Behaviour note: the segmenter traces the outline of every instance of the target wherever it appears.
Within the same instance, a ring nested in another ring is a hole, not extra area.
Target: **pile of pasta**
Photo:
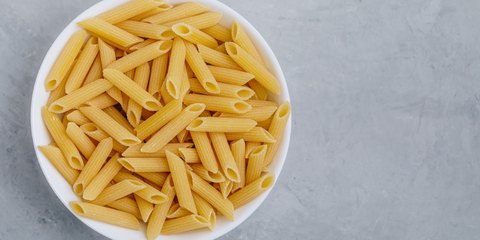
[[[209,11],[207,6],[194,2],[172,6],[160,0],[135,0],[77,24],[85,29],[74,33],[64,47],[45,81],[45,89],[51,92],[47,104],[41,110],[43,120],[55,143],[38,147],[72,187],[73,191],[83,200],[70,202],[71,209],[80,216],[140,231],[139,219],[147,224],[147,239],[155,239],[160,234],[169,235],[200,228],[214,230],[217,213],[223,215],[230,220],[234,221],[234,211],[260,195],[271,187],[275,180],[275,175],[267,170],[281,141],[290,113],[290,103],[286,102],[280,105],[267,99],[267,93],[280,94],[280,83],[268,70],[260,55],[244,29],[238,22],[234,22],[231,29],[217,24],[221,17],[221,13]]]

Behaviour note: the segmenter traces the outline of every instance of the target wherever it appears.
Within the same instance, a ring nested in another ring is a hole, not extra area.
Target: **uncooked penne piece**
[[[242,48],[251,56],[264,67],[266,68],[266,66],[263,60],[255,46],[247,34],[244,28],[235,20],[232,26],[231,35],[234,42],[240,46]]]
[[[67,160],[67,161],[71,167],[78,170],[82,170],[84,166],[82,159],[78,150],[74,144],[69,138],[66,133],[66,130],[62,123],[56,114],[48,111],[48,107],[44,106],[41,111],[43,121],[53,139],[55,141]]]
[[[247,132],[257,125],[255,121],[250,119],[234,118],[229,118],[207,117],[199,117],[192,122],[187,126],[187,130],[191,131],[204,132]]]
[[[236,182],[240,182],[240,174],[234,158],[230,148],[228,144],[227,139],[224,133],[209,132],[209,135],[212,142],[213,147],[218,158],[222,171],[227,179]]]
[[[272,135],[276,142],[271,144],[267,144],[268,147],[263,166],[264,167],[268,166],[272,161],[279,146],[283,138],[284,133],[291,111],[291,107],[290,102],[287,101],[281,104],[274,115],[268,131]]]
[[[91,66],[89,71],[83,82],[82,86],[85,86],[97,80],[102,78],[103,72],[102,73],[101,59],[99,54],[97,54],[97,55]]]
[[[139,139],[143,140],[154,133],[161,128],[171,120],[179,115],[182,109],[182,99],[177,99],[170,102],[162,108],[152,116],[137,126],[134,130],[136,134]]]
[[[250,154],[249,157],[248,166],[246,172],[246,182],[245,184],[247,185],[259,178],[261,174],[262,170],[264,166],[264,161],[267,150],[267,145],[261,145],[253,150]]]
[[[222,43],[222,44],[218,46],[215,50],[225,54],[227,54],[226,48],[225,47],[225,43]]]
[[[273,186],[275,179],[275,173],[268,173],[249,184],[243,188],[237,191],[228,197],[228,200],[230,200],[236,210],[237,209],[242,206],[246,204],[259,196]]]
[[[197,94],[187,94],[183,101],[187,105],[189,105],[197,103],[201,103],[206,105],[205,109],[211,111],[216,111],[232,113],[245,113],[251,110],[252,107],[244,101],[238,99],[232,98],[223,97],[215,96],[209,96]]]
[[[148,92],[158,100],[161,98],[160,95],[160,91],[161,85],[162,85],[165,78],[167,72],[168,58],[168,54],[164,54],[159,57],[155,58],[152,62],[152,64],[150,78],[148,89]]]
[[[242,100],[247,100],[251,98],[255,93],[253,90],[247,87],[230,84],[223,83],[219,82],[217,83],[219,88],[220,88],[220,93],[216,94],[211,94],[203,88],[203,87],[200,83],[196,78],[191,78],[189,79],[190,85],[190,90],[196,93],[225,97],[234,98]]]
[[[203,217],[198,215],[189,215],[187,216],[186,216],[170,220],[165,222],[161,232],[162,235],[171,235],[179,233],[193,230],[206,227],[209,227],[210,225],[209,221]]]
[[[88,123],[92,122],[86,117],[78,110],[75,110],[70,113],[65,115],[69,122],[71,122],[75,123],[80,126],[87,123]]]
[[[88,159],[89,159],[94,151],[96,146],[94,144],[85,134],[80,128],[78,125],[72,122],[69,122],[67,126],[66,132],[69,137],[76,146],[81,153]]]
[[[240,182],[233,182],[232,188],[231,191],[235,191],[245,186],[246,174],[246,163],[245,159],[246,151],[246,145],[244,139],[239,139],[241,140],[233,141],[230,145],[230,147],[239,171],[240,177]]]
[[[129,213],[133,215],[138,219],[142,219],[138,206],[135,200],[126,197],[119,199],[108,204],[106,206],[119,210],[123,212]]]
[[[130,194],[142,190],[147,186],[143,182],[134,180],[126,179],[104,189],[100,194],[95,200],[91,201],[92,204],[95,204],[100,206],[104,206],[114,201],[124,197]]]
[[[229,55],[235,62],[248,72],[254,75],[256,80],[263,86],[268,90],[275,94],[280,94],[281,90],[280,84],[277,78],[272,74],[262,65],[251,56],[243,49],[235,43],[230,42],[226,44],[226,48]]]
[[[142,143],[132,146],[125,150],[122,154],[124,157],[133,158],[165,158],[166,156],[165,150],[168,150],[175,154],[179,154],[179,148],[190,148],[194,145],[191,143],[170,143],[166,144],[163,148],[156,152],[152,153],[147,153],[141,152],[141,148],[145,145],[145,143]]]
[[[177,99],[181,96],[181,83],[182,79],[183,71],[185,65],[186,49],[185,44],[181,37],[176,36],[173,42],[172,49],[170,56],[168,68],[168,72],[166,76],[166,89],[172,98]]]
[[[166,158],[119,158],[118,160],[122,166],[126,168],[128,170],[134,172],[170,172],[170,169]]]
[[[246,141],[245,152],[245,158],[248,158],[251,152],[254,149],[258,147],[263,143],[259,142],[254,142],[248,141],[247,143]]]
[[[274,137],[267,131],[264,129],[260,127],[254,127],[253,129],[248,132],[240,133],[226,133],[226,136],[228,141],[232,141],[236,140],[243,139],[246,141],[258,142],[271,143],[275,143],[276,141]]]
[[[237,85],[241,86],[252,80],[255,76],[253,74],[243,71],[236,70],[228,68],[213,66],[214,65],[210,65],[208,66],[207,66],[212,74],[218,82],[220,82]]]
[[[100,38],[99,37],[98,41],[100,56],[102,68],[102,70],[106,68],[107,68],[108,65],[115,61],[116,61],[115,50],[111,46],[106,43]]]
[[[175,194],[175,188],[170,174],[162,188],[162,192],[168,197],[168,201],[164,202],[165,203],[155,205],[154,209],[150,217],[147,227],[147,239],[152,240],[156,239],[159,235],[163,227],[166,217],[174,198]]]
[[[120,154],[116,153],[104,166],[100,171],[94,178],[90,183],[85,190],[82,197],[86,200],[95,200],[100,194],[104,190],[114,177],[122,168],[122,166],[117,160]]]
[[[174,25],[173,24],[172,29],[175,33],[175,34],[192,43],[198,45],[196,44],[201,44],[210,48],[214,49],[219,46],[218,45],[217,41],[212,37],[196,28],[184,23],[178,23]]]
[[[215,211],[211,205],[205,200],[197,194],[194,192],[192,192],[193,197],[198,211],[199,215],[205,218],[210,224],[209,229],[213,231],[215,227],[216,220],[216,216]]]
[[[189,165],[192,169],[192,171],[203,179],[208,182],[212,182],[217,183],[223,182],[226,180],[222,173],[219,171],[216,173],[211,172],[206,169],[202,164],[189,164]]]
[[[138,196],[154,204],[160,204],[165,202],[170,199],[169,198],[168,196],[151,186],[145,183],[143,183],[146,187],[143,189],[134,193],[138,195]],[[120,182],[124,180],[135,180],[141,182],[142,182],[140,179],[128,173],[123,172],[119,172],[114,178],[115,183],[116,182]]]
[[[170,169],[173,181],[175,185],[176,192],[177,198],[181,207],[189,211],[194,214],[197,214],[197,212],[189,184],[186,171],[184,162],[180,158],[174,154],[167,150],[166,153],[167,157],[167,161]]]
[[[127,20],[114,25],[132,34],[143,38],[147,38],[161,40],[168,40],[174,38],[176,35],[171,29],[170,27],[159,25],[135,21]]]
[[[115,105],[119,103],[116,100],[106,93],[103,93],[87,101],[83,104],[80,106],[90,106],[95,107],[100,109],[104,109]],[[102,79],[100,80],[105,80],[103,79]]]
[[[93,123],[86,123],[88,124],[81,125],[80,128],[90,137],[96,140],[96,141],[100,141],[102,140],[110,137],[107,133],[98,127]],[[123,153],[127,148],[127,147],[119,143],[118,141],[114,140],[113,143],[113,149],[119,153]]]
[[[195,103],[197,104],[192,104],[184,109],[182,111],[178,116],[173,119],[156,133],[147,142],[141,149],[141,151],[149,153],[158,151],[162,148],[191,122],[201,114],[205,109],[205,105],[200,103]]]
[[[205,62],[215,66],[241,71],[246,71],[241,67],[227,54],[222,53],[208,47],[207,47],[200,44],[198,46],[197,44],[198,50],[202,58]]]
[[[261,127],[265,129],[269,129],[272,121],[273,120],[273,116],[271,116],[271,117],[264,121],[261,121],[257,122],[257,127]]]
[[[215,39],[219,40],[223,42],[229,42],[233,41],[232,36],[232,30],[218,24],[215,25],[201,30],[205,33],[209,35]]]
[[[171,22],[180,19],[196,15],[204,12],[208,10],[208,7],[199,3],[193,2],[188,2],[180,5],[176,6],[169,10],[147,18],[142,20],[143,22],[147,22],[160,25],[164,23]]]
[[[207,28],[213,26],[218,23],[221,18],[222,18],[223,14],[218,12],[204,12],[206,13],[199,14],[194,16],[181,19],[163,24],[163,25],[168,26],[172,26],[178,23],[184,23],[189,25],[198,29],[202,29]]]
[[[230,193],[233,187],[233,182],[229,180],[227,180],[219,183],[220,191],[221,192],[223,197],[226,199]]]
[[[142,217],[142,220],[146,223],[148,220],[152,212],[154,207],[153,204],[134,194],[135,199],[138,205],[138,207]]]
[[[201,161],[196,148],[180,148],[178,149],[179,153],[179,156],[187,163],[201,163]]]
[[[74,213],[80,216],[102,222],[134,230],[141,230],[140,225],[137,219],[132,214],[109,208],[100,206],[93,204],[78,201],[74,201],[69,203],[70,206]]]
[[[39,148],[42,152],[57,170],[70,185],[73,185],[75,181],[79,174],[79,172],[71,167],[68,163],[66,159],[64,157],[61,151],[58,147],[50,146],[39,146]]]
[[[181,205],[177,203],[178,204],[174,204],[169,210],[167,214],[167,218],[170,219],[172,219],[187,216],[193,214],[188,210],[185,209],[179,206]]]
[[[51,91],[48,99],[46,105],[47,106],[49,107],[51,104],[52,103],[57,100],[66,95],[65,90],[66,81],[61,81],[61,82],[55,89]],[[74,60],[74,61],[70,68],[65,76],[65,79],[69,79],[68,78],[72,70],[75,65],[76,60]]]
[[[216,190],[216,189],[206,182],[196,174],[191,172],[187,172],[189,179],[190,186],[192,190],[209,203],[216,209],[230,220],[233,221],[234,219],[234,208],[232,203],[228,199],[224,199],[221,193]]]
[[[272,101],[253,100],[248,100],[245,102],[249,103],[252,107],[259,107],[274,106],[278,108],[278,104]]]
[[[66,81],[65,77],[67,73],[73,64],[76,57],[80,51],[84,41],[86,35],[86,31],[79,31],[74,33],[67,42],[57,58],[50,71],[46,78],[44,86],[46,91],[51,91],[55,89],[59,86],[62,81]]]
[[[201,161],[204,167],[209,171],[213,173],[217,173],[218,171],[218,166],[214,151],[213,150],[210,140],[206,132],[192,132],[190,133],[192,137],[192,138],[199,155]]]
[[[268,92],[266,88],[259,83],[254,79],[250,81],[249,80],[248,85],[255,93],[257,100],[266,100],[268,96]]]
[[[150,73],[150,67],[148,62],[143,64],[136,68],[134,79],[134,82],[139,86],[146,91],[149,79]],[[138,125],[141,119],[142,111],[142,106],[140,105],[135,101],[131,98],[130,98],[128,103],[127,114],[127,118],[130,123],[134,127]]]
[[[137,67],[158,57],[168,52],[171,48],[172,44],[172,40],[161,41],[155,42],[132,53],[127,55],[108,65],[107,69],[115,69],[123,73],[124,73]],[[105,69],[104,72],[105,75]]]
[[[174,7],[173,6],[167,3],[163,3],[158,6],[158,7],[153,9],[139,14],[129,19],[135,21],[140,21],[151,16],[158,14],[165,11],[169,10]]]
[[[76,23],[80,26],[84,28],[88,31],[93,33],[101,37],[117,44],[123,47],[128,47],[135,44],[143,41],[143,39],[138,37],[119,28],[97,17],[95,17]]]
[[[79,110],[94,123],[120,143],[126,146],[130,146],[135,145],[142,141],[126,129],[107,114],[100,109],[93,107],[83,107],[79,109]]]
[[[104,72],[105,77],[124,93],[128,95],[128,97],[132,99],[143,107],[151,111],[156,111],[160,109],[161,105],[157,99],[152,96],[144,89],[134,82],[124,74],[117,70],[113,69],[105,69]]]
[[[163,186],[163,185],[169,174],[167,173],[152,173],[154,172],[146,173],[138,173],[137,171],[137,174],[141,176],[145,179],[146,179],[159,186]]]
[[[133,129],[134,129],[130,124],[127,119],[126,120],[123,116],[115,107],[111,106],[104,109],[103,110],[103,111],[118,123],[121,125],[130,132],[133,133]]]
[[[140,49],[145,47],[156,42],[158,42],[158,40],[156,39],[148,39],[144,41],[134,45],[129,48],[129,50],[133,52]]]
[[[249,112],[242,114],[223,113],[218,117],[223,118],[225,117],[230,118],[241,118],[250,119],[258,122],[267,120],[269,118],[274,114],[278,107],[274,106],[263,106],[261,107],[252,107],[252,108]]]
[[[98,41],[96,37],[91,37],[87,42],[83,50],[80,54],[72,72],[67,80],[65,88],[65,93],[69,94],[78,89],[82,84],[98,53],[99,49],[98,45]]]
[[[137,15],[153,9],[157,7],[165,2],[164,0],[134,0],[113,9],[105,12],[97,16],[98,17],[109,23],[114,24],[121,22]]]
[[[187,50],[186,60],[194,73],[198,80],[206,91],[213,94],[217,94],[220,93],[220,89],[214,77],[208,68],[205,62],[202,58],[193,44],[185,41],[186,50]]]

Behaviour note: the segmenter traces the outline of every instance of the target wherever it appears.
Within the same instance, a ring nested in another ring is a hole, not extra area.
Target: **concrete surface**
[[[480,239],[480,134],[480,65],[479,22],[480,1],[470,0],[449,1],[435,0],[306,0],[302,1],[270,0],[221,0],[247,18],[265,37],[278,57],[288,80],[295,118],[289,155],[283,173],[268,200],[245,223],[221,239]],[[0,0],[0,119],[0,153],[2,160],[0,171],[0,239],[105,239],[72,216],[56,197],[43,177],[33,151],[29,121],[30,99],[36,73],[50,45],[68,22],[99,0],[16,1]]]

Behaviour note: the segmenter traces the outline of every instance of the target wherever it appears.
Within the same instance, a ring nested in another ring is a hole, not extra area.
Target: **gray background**
[[[278,57],[288,81],[293,107],[294,119],[291,145],[284,171],[266,202],[241,226],[219,239],[480,239],[480,147],[479,130],[480,110],[480,44],[480,0],[308,0],[298,1],[274,0],[221,0],[248,19],[263,35]],[[34,154],[30,133],[29,117],[31,94],[37,71],[49,47],[67,23],[98,0],[61,0],[54,1],[0,0],[0,126],[0,154],[3,158],[0,169],[0,239],[106,239],[81,223],[58,200],[43,176]]]

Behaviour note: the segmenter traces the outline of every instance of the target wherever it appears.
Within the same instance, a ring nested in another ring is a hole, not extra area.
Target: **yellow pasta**
[[[199,117],[192,122],[187,126],[187,130],[191,131],[204,132],[247,132],[257,125],[258,123],[250,119],[232,118],[203,117]]]
[[[161,98],[160,95],[160,88],[163,83],[164,80],[167,72],[168,58],[168,54],[164,54],[159,57],[155,58],[152,63],[151,71],[148,89],[148,93],[158,100]]]
[[[206,227],[209,227],[210,223],[209,224],[208,220],[201,216],[195,215],[189,215],[183,217],[170,220],[165,222],[161,232],[162,235],[171,235],[179,233],[193,230]]]
[[[70,113],[65,115],[69,122],[71,122],[75,123],[80,126],[87,123],[92,122],[82,114],[79,110],[75,110]]]
[[[143,140],[154,133],[161,128],[171,120],[179,115],[182,109],[182,99],[178,99],[173,101],[172,101],[166,105],[157,112],[155,114],[139,125],[134,129],[139,139]]]
[[[191,213],[190,211],[185,209],[179,206],[181,205],[177,203],[178,204],[173,205],[169,210],[167,214],[167,218],[170,219],[182,217],[189,215],[191,215]]]
[[[88,136],[96,140],[96,141],[100,141],[102,140],[110,137],[106,132],[99,128],[93,123],[88,123],[81,126],[80,127]],[[114,140],[113,143],[113,149],[118,152],[120,153],[124,152],[127,148],[127,147],[119,143],[118,141]]]
[[[233,187],[233,184],[234,182],[227,180],[219,183],[220,188],[220,192],[221,192],[223,197],[226,199],[230,193]]]
[[[110,64],[115,61],[116,61],[115,50],[114,48],[113,48],[102,40],[100,37],[98,40],[98,43],[100,55],[102,70],[104,69]]]
[[[88,85],[90,83],[97,80],[102,78],[102,72],[101,59],[99,54],[97,54],[97,55],[91,66],[89,71],[84,80],[82,86]]]
[[[197,212],[190,188],[188,180],[184,163],[179,157],[172,153],[167,150],[166,152],[168,164],[170,168],[172,177],[175,187],[177,198],[181,207],[189,211],[194,214],[197,214]]]
[[[127,118],[131,125],[135,127],[139,124],[141,117],[143,107],[140,105],[131,98],[130,98],[128,103]],[[146,90],[147,88],[148,83],[150,74],[150,68],[149,63],[145,63],[136,68],[134,79],[134,82],[143,89]]]
[[[70,185],[73,185],[75,181],[79,174],[79,172],[71,167],[67,162],[62,153],[58,147],[50,146],[39,146],[39,148],[42,152],[57,170]]]
[[[160,99],[166,104],[167,104],[174,100],[175,100],[168,92],[166,88],[166,82],[165,80],[162,84],[161,88],[160,89],[160,93],[162,98]]]
[[[79,110],[94,123],[103,130],[110,135],[114,139],[120,143],[126,146],[130,146],[135,145],[142,141],[134,135],[117,122],[107,114],[100,109],[93,107],[83,107],[79,109]]]
[[[117,160],[120,154],[116,153],[103,167],[100,171],[89,184],[84,191],[83,198],[87,200],[93,200],[97,198],[100,194],[107,186],[108,184],[114,177],[122,168],[122,166]]]
[[[245,152],[245,158],[248,158],[252,150],[260,146],[261,144],[261,142],[254,142],[248,141],[247,143],[246,141]]]
[[[197,151],[197,149],[189,148],[180,148],[178,149],[179,153],[179,156],[187,163],[201,163],[201,161]]]
[[[252,89],[249,88],[244,86],[240,86],[229,84],[218,82],[217,84],[221,92],[217,94],[213,94],[211,95],[225,97],[234,98],[242,100],[247,100],[252,97],[255,93]],[[210,93],[203,88],[203,87],[198,80],[194,78],[190,78],[189,80],[190,84],[190,90],[196,93],[205,94],[210,95]]]
[[[267,150],[267,145],[261,145],[253,150],[250,154],[249,157],[248,166],[246,172],[246,185],[250,184],[252,182],[260,177],[262,170],[264,166],[264,161]]]
[[[115,69],[123,73],[124,73],[137,67],[158,57],[170,51],[172,44],[172,40],[168,40],[162,41],[155,42],[132,53],[125,56],[110,64],[104,72],[109,69]]]
[[[146,39],[145,41],[141,42],[130,47],[129,50],[132,52],[136,51],[147,46],[156,42],[158,42],[158,40],[156,39]]]
[[[221,193],[216,190],[216,189],[206,182],[196,174],[191,172],[187,172],[189,179],[190,186],[192,190],[209,203],[216,209],[230,220],[233,221],[234,219],[234,208],[232,203],[228,199],[224,199]]]
[[[184,41],[179,37],[175,37],[173,43],[172,50],[170,56],[168,68],[168,73],[166,76],[166,88],[171,97],[175,99],[179,98],[181,94],[181,82],[184,66],[185,64],[186,50]]]
[[[175,33],[177,35],[190,42],[194,44],[201,44],[213,49],[214,49],[219,46],[218,45],[217,41],[212,37],[196,28],[184,23],[178,23],[174,25],[173,24],[172,29]]]
[[[151,137],[151,138],[141,149],[141,151],[149,153],[158,151],[162,148],[181,131],[201,113],[205,110],[205,105],[200,103],[196,104],[193,104],[183,109],[181,113],[167,124]]]
[[[60,149],[64,155],[68,162],[71,167],[78,170],[82,170],[84,166],[82,159],[78,150],[68,136],[67,136],[65,128],[60,120],[56,114],[49,112],[46,106],[43,106],[41,112],[43,121],[49,132]]]
[[[251,40],[248,36],[244,28],[235,20],[232,26],[232,32],[231,30],[233,41],[237,44],[243,49],[259,63],[266,68],[266,66],[263,60],[258,51]]]
[[[152,212],[154,207],[153,204],[134,194],[135,199],[138,205],[138,207],[142,217],[143,222],[147,222]]]
[[[98,15],[98,17],[109,23],[114,24],[121,22],[137,15],[148,11],[153,9],[157,7],[165,2],[164,0],[136,0],[129,2],[113,9]]]
[[[105,39],[115,43],[123,47],[128,47],[135,44],[143,41],[143,39],[138,37],[119,28],[97,17],[95,17],[76,23],[80,26],[84,28],[88,31],[93,33]]]
[[[246,204],[259,196],[273,186],[275,179],[275,173],[268,173],[253,182],[229,196],[228,199],[232,203],[234,208],[237,209],[242,206]]]
[[[129,19],[135,21],[140,21],[151,16],[158,14],[165,11],[169,10],[174,7],[173,6],[169,4],[165,3],[163,3],[158,6],[158,7],[153,9],[139,14]]]
[[[85,106],[90,106],[95,107],[100,109],[104,109],[112,106],[118,104],[118,103],[115,99],[111,97],[106,93],[103,93],[83,103],[80,107]],[[105,79],[100,79],[103,80]]]
[[[127,20],[114,25],[132,34],[143,38],[147,38],[161,40],[167,40],[171,39],[177,35],[172,31],[170,27],[141,22],[135,21]]]
[[[240,182],[233,182],[232,188],[231,191],[235,191],[239,189],[239,188],[243,188],[245,185],[246,175],[245,177],[246,169],[246,163],[245,159],[246,153],[246,145],[244,139],[239,139],[241,140],[233,141],[230,145],[230,147],[239,171],[240,178]]]
[[[210,224],[209,229],[213,231],[215,227],[216,220],[216,216],[215,212],[213,208],[210,204],[197,194],[194,192],[192,192],[193,197],[198,211],[198,214],[206,219]]]
[[[230,141],[236,140],[243,139],[246,141],[258,142],[271,143],[275,143],[277,142],[273,136],[267,131],[264,129],[260,127],[254,127],[253,129],[248,132],[240,133],[226,133],[227,140]]]
[[[243,49],[236,44],[230,42],[226,44],[226,48],[229,55],[234,61],[248,72],[253,74],[258,82],[268,90],[278,95],[281,92],[279,80],[272,74],[262,65],[251,56]]]
[[[259,107],[274,106],[278,108],[278,104],[274,102],[270,101],[254,100],[247,100],[246,102],[250,104],[253,107]]]
[[[162,188],[162,192],[168,197],[168,201],[164,202],[165,203],[155,205],[155,206],[147,226],[147,239],[152,240],[156,239],[159,235],[164,225],[165,220],[168,212],[173,201],[175,194],[175,188],[170,174]]]
[[[206,64],[203,60],[201,56],[198,52],[194,45],[188,42],[185,43],[187,51],[186,59],[193,72],[194,72],[198,80],[206,91],[213,94],[217,94],[220,93],[220,89],[214,77],[211,73]]]
[[[226,68],[241,71],[246,71],[241,67],[227,54],[225,54],[200,44],[198,46],[197,44],[198,50],[202,58],[205,62],[218,67]]]
[[[191,132],[192,139],[198,152],[198,154],[203,165],[207,170],[213,173],[217,173],[218,171],[218,166],[214,151],[213,150],[210,140],[206,132]]]
[[[139,173],[137,174],[143,177],[143,178],[148,180],[159,186],[163,186],[164,183],[168,176],[168,173]]]
[[[189,2],[176,6],[169,10],[147,18],[142,20],[143,22],[147,22],[160,25],[164,23],[171,22],[180,19],[196,15],[204,12],[208,10],[208,7],[196,2]]]
[[[166,156],[165,150],[169,150],[171,152],[175,154],[179,154],[179,148],[190,148],[194,145],[191,143],[170,143],[166,144],[163,148],[156,152],[151,153],[147,153],[141,152],[141,148],[146,144],[142,143],[141,143],[136,145],[132,146],[125,150],[122,154],[124,157],[135,158],[149,158],[147,157],[156,158],[165,158]]]
[[[65,88],[66,93],[69,94],[79,88],[82,84],[99,51],[98,42],[97,38],[91,37],[87,42],[76,63],[72,71],[72,72],[67,80]]]
[[[124,74],[117,70],[113,69],[105,69],[104,72],[105,77],[123,92],[127,94],[129,98],[133,99],[136,102],[148,110],[155,111],[159,110],[161,108],[161,104],[143,88],[134,82]]]
[[[115,107],[111,106],[104,109],[103,110],[103,111],[118,123],[121,125],[130,132],[133,133],[133,129],[134,129],[130,124],[127,119],[126,120],[123,116]]]
[[[225,54],[227,54],[226,48],[225,47],[225,43],[222,43],[222,44],[218,46],[215,50]]]
[[[170,172],[170,171],[166,158],[119,158],[118,161],[128,170],[134,172]]]
[[[76,146],[81,153],[88,159],[90,158],[95,149],[95,145],[94,144],[85,134],[76,123],[70,122],[67,126],[66,132],[68,136]]]
[[[209,35],[215,39],[219,40],[223,42],[229,42],[233,41],[232,36],[232,31],[229,29],[225,27],[218,24],[215,25],[201,30],[204,32]]]
[[[45,81],[45,91],[51,91],[55,89],[59,86],[62,81],[66,81],[65,77],[67,73],[71,67],[76,57],[80,51],[86,35],[86,31],[78,31],[71,36],[60,53],[52,67]]]
[[[160,204],[165,202],[170,199],[163,193],[151,186],[145,183],[143,183],[146,187],[143,189],[134,193],[138,195],[138,196],[154,204]],[[124,180],[135,180],[140,182],[142,181],[138,178],[128,173],[123,172],[119,172],[114,178],[115,183],[116,182],[120,182]]]
[[[212,142],[213,147],[218,158],[222,171],[227,179],[236,182],[240,182],[240,174],[234,158],[227,141],[227,138],[225,137],[225,133],[219,133],[209,132],[209,135]]]
[[[83,202],[75,201],[69,203],[70,206],[75,214],[79,215],[79,216],[103,222],[122,227],[134,230],[140,230],[140,225],[137,219],[132,214],[109,208],[87,203]]]
[[[244,101],[233,98],[229,98],[216,96],[210,96],[195,94],[187,94],[184,99],[184,104],[189,105],[196,103],[201,103],[206,105],[205,109],[211,111],[216,111],[232,113],[245,113],[249,111],[252,107]]]
[[[289,118],[291,110],[291,104],[287,101],[280,105],[278,109],[274,115],[270,126],[268,131],[276,140],[276,142],[272,144],[268,144],[267,143],[268,147],[263,166],[265,167],[269,165],[272,161],[283,137],[285,128]]]
[[[137,192],[145,188],[147,186],[143,182],[134,180],[126,179],[128,180],[123,180],[113,185],[106,188],[100,193],[96,199],[90,202],[90,203],[102,206],[104,206],[114,201],[124,197],[132,193]]]
[[[277,107],[275,106],[263,106],[261,107],[252,107],[252,108],[249,112],[242,114],[223,113],[218,117],[223,118],[225,117],[230,118],[241,118],[250,119],[258,122],[263,121],[265,121],[270,118],[277,109]]]
[[[66,81],[62,81],[55,89],[51,91],[49,97],[47,101],[46,106],[50,106],[53,102],[66,95],[65,90]],[[65,79],[68,79],[69,76],[74,66],[75,66],[76,61],[75,59],[72,65],[67,72],[66,76],[65,74]]]
[[[206,13],[199,14],[194,16],[181,19],[163,24],[163,25],[168,26],[172,26],[178,23],[184,23],[189,25],[198,29],[202,29],[207,28],[213,26],[218,23],[221,18],[222,18],[223,14],[218,12],[204,12]]]
[[[212,182],[217,183],[223,182],[226,180],[222,173],[219,171],[216,173],[209,171],[201,164],[192,164],[188,165],[192,168],[192,171],[203,179],[208,182]]]
[[[249,80],[248,84],[250,88],[254,91],[255,91],[255,94],[258,100],[266,100],[268,96],[268,92],[266,88],[259,83],[254,79],[250,81]]]
[[[264,121],[261,121],[257,122],[257,127],[261,127],[265,129],[269,129],[272,121],[273,120],[273,116],[271,116],[271,117]]]
[[[106,206],[119,210],[123,212],[129,213],[133,215],[138,219],[142,219],[138,206],[135,200],[133,200],[127,197],[126,197],[119,199],[108,204]]]
[[[210,65],[208,66],[207,66],[212,74],[218,82],[221,82],[230,84],[239,85],[239,86],[244,85],[255,77],[253,74],[246,72],[228,68],[220,67]]]

